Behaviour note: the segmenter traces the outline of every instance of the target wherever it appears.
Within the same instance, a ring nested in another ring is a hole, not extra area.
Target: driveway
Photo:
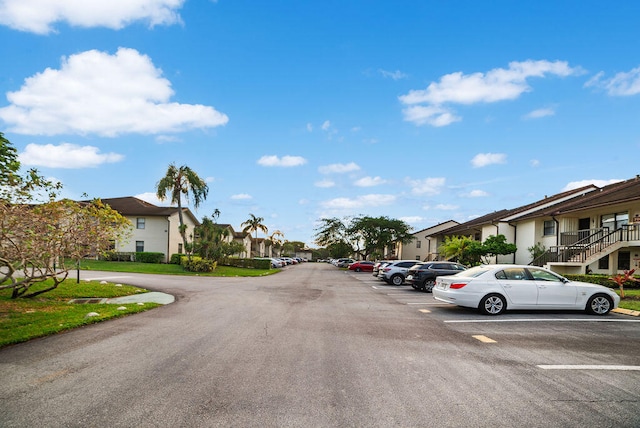
[[[351,274],[327,264],[308,263],[288,268],[276,275],[258,278],[218,278],[162,276],[83,272],[83,276],[131,284],[174,295],[176,302],[143,313],[94,325],[0,350],[0,427],[99,427],[201,427],[224,426],[261,427],[414,426],[455,427],[514,426],[640,426],[640,371],[604,370],[546,370],[543,365],[587,363],[594,366],[613,363],[631,367],[640,354],[639,324],[605,321],[557,324],[546,321],[530,324],[451,323],[446,321],[479,319],[476,312],[453,307],[411,305],[413,297],[402,297],[406,287],[380,287],[370,274]],[[473,337],[483,335],[495,340],[488,344]],[[535,313],[515,316],[541,318],[549,316]],[[559,313],[556,318],[583,316]],[[424,300],[428,295],[412,293]]]

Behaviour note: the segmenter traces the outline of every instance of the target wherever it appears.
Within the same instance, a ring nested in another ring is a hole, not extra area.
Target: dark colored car
[[[372,272],[374,267],[374,262],[370,261],[357,261],[353,263],[351,263],[348,267],[348,269],[357,272],[365,271],[368,272]]]
[[[439,261],[437,262],[427,262],[411,267],[408,272],[405,281],[415,289],[427,292],[431,292],[435,283],[436,276],[447,276],[452,275],[467,269],[464,265],[452,262]]]

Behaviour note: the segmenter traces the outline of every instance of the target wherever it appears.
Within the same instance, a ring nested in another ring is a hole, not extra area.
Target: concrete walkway
[[[143,303],[156,303],[165,305],[175,302],[175,297],[169,294],[158,292],[150,292],[146,293],[142,293],[134,295],[120,297],[107,299],[102,303],[115,304]]]

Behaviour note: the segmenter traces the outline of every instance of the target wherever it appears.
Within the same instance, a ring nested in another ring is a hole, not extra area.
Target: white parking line
[[[594,318],[588,319],[547,319],[543,318],[537,319],[503,319],[484,319],[462,320],[445,320],[444,323],[496,323],[519,322],[621,322],[640,323],[640,320],[621,319],[609,318],[605,319],[601,318],[595,319]]]
[[[410,305],[417,305],[436,306],[447,306],[449,305],[445,303],[441,303],[423,302],[408,302],[405,304]]]
[[[609,365],[537,365],[537,367],[542,369],[549,370],[609,370],[632,371],[640,371],[640,366]]]

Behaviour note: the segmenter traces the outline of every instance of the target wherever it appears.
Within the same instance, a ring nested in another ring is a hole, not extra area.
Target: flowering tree
[[[74,268],[77,262],[84,257],[101,254],[112,247],[114,240],[125,239],[130,229],[130,222],[116,211],[105,205],[99,199],[89,203],[80,203],[68,200],[61,200],[35,205],[0,203],[0,285],[0,289],[12,288],[12,298],[25,297],[32,297],[54,289],[67,278],[69,271]],[[30,287],[51,278],[52,284],[47,288],[30,292]]]
[[[66,278],[70,269],[68,260],[76,261],[87,255],[96,255],[110,248],[114,239],[123,239],[130,228],[129,222],[117,212],[98,200],[88,203],[79,203],[67,200],[55,201],[61,185],[42,178],[35,169],[29,170],[25,175],[21,174],[17,151],[0,132],[0,289],[12,289],[12,298],[23,297],[32,297],[54,289]],[[53,283],[49,288],[29,292],[30,286],[51,279]]]

